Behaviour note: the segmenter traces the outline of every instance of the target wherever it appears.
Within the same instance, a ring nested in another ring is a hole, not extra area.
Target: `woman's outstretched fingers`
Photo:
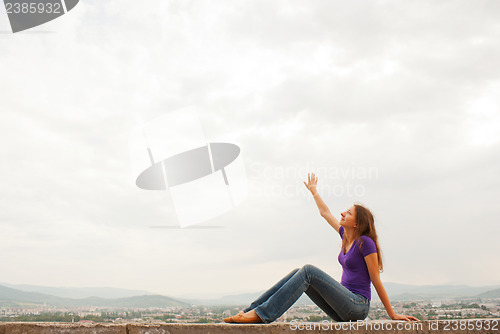
[[[315,173],[308,173],[308,179],[307,184],[305,181],[304,184],[308,190],[313,191],[313,189],[315,189],[317,185],[317,179],[314,174]]]
[[[313,182],[317,182],[317,177],[313,172],[312,174],[312,180]]]

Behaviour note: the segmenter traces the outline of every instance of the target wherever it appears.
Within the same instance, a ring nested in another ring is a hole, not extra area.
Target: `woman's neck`
[[[349,243],[353,242],[354,234],[355,229],[353,228],[348,228],[344,227],[344,233],[347,239],[348,244]]]

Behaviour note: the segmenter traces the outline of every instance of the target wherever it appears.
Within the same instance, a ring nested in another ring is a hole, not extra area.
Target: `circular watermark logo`
[[[4,3],[13,33],[23,31],[43,24],[53,20],[65,14],[75,7],[78,4],[79,0],[4,0]]]

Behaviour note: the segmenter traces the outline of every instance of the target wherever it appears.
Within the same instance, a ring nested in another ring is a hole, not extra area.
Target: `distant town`
[[[7,322],[38,322],[125,323],[135,322],[140,323],[217,323],[222,322],[225,317],[235,314],[247,307],[247,305],[218,305],[214,306],[198,305],[165,307],[161,308],[132,308],[86,307],[56,307],[45,305],[41,306],[31,306],[1,307],[0,312],[0,321]],[[463,299],[442,300],[397,301],[391,304],[397,313],[412,315],[422,320],[470,319],[477,318],[500,318],[500,298]],[[332,321],[317,305],[294,305],[276,321],[279,322],[289,322],[293,320],[308,322],[319,322],[325,320]],[[387,313],[380,302],[372,301],[370,311],[367,320],[388,319]]]
[[[189,299],[150,293],[146,291],[122,289],[109,287],[54,287],[0,283],[0,322],[14,322],[133,323],[221,323],[225,317],[236,314],[250,305],[263,291],[231,295],[225,295],[212,299]],[[475,319],[483,318],[500,318],[500,286],[488,286],[474,287],[462,285],[405,285],[387,282],[386,284],[394,310],[400,314],[411,315],[421,320]],[[289,322],[293,321],[312,322],[333,321],[304,294],[276,322]],[[367,320],[389,319],[381,302],[373,295]]]

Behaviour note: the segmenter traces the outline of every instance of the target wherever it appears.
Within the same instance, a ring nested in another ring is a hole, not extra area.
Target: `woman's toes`
[[[241,310],[237,315],[228,317],[226,318],[224,318],[224,322],[229,323],[233,323],[235,322],[234,318],[237,316],[244,314],[243,310],[242,312]]]

